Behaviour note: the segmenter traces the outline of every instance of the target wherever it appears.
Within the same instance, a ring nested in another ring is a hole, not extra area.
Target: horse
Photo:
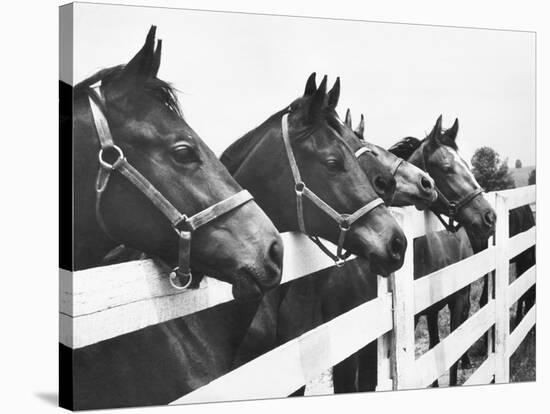
[[[446,231],[430,233],[414,240],[414,277],[417,279],[442,268],[466,258],[474,254],[470,241],[471,236],[486,241],[494,231],[496,220],[496,213],[482,195],[483,191],[476,180],[467,164],[459,154],[456,139],[458,131],[458,118],[451,128],[442,131],[442,116],[439,116],[430,134],[422,140],[411,137],[404,138],[388,150],[405,159],[429,173],[435,182],[439,198],[431,205],[430,209],[444,225]],[[450,308],[450,330],[453,331],[467,319],[470,307],[470,286],[467,286],[447,298],[431,306],[415,317],[416,322],[422,314],[427,316],[428,328],[431,348],[439,343],[438,320],[438,313],[446,304]],[[451,366],[449,385],[457,385],[458,362]],[[463,366],[469,365],[468,357],[466,353],[462,358]],[[444,221],[443,215],[448,216],[448,221]],[[437,379],[433,385],[438,386]]]
[[[350,189],[345,197],[358,196],[366,203],[375,195],[369,179],[365,175],[348,143],[352,139],[356,140],[353,130],[340,121],[335,110],[340,92],[340,82],[338,78],[332,89],[326,93],[326,75],[317,89],[314,73],[307,80],[303,96],[297,99],[288,107],[272,116],[255,130],[250,132],[223,152],[221,160],[242,185],[251,191],[280,231],[301,231],[294,212],[295,204],[292,199],[292,179],[281,138],[281,117],[289,111],[295,123],[293,135],[299,138],[294,144],[295,151],[300,152],[300,170],[307,174],[307,180],[317,192],[325,191],[323,199],[335,199],[327,190],[335,194]],[[235,358],[234,367],[239,366],[276,346],[280,337],[278,318],[279,309],[290,285],[307,282],[310,278],[306,277],[280,287],[266,295]],[[396,261],[392,254],[377,257],[358,250],[353,251],[360,256],[367,257],[377,273],[388,274],[389,269],[401,267],[401,260]],[[306,229],[309,234],[318,234],[338,244],[337,234],[327,233],[326,219],[320,216],[308,223]],[[327,158],[337,148],[348,166],[345,170],[340,166],[340,174],[327,174]],[[378,185],[395,181],[371,153],[368,158],[378,167],[374,172],[375,177],[389,177],[379,181]],[[401,238],[401,234],[393,219],[388,217],[388,230],[397,232],[395,237]],[[297,321],[305,320],[301,309],[311,308],[303,302],[298,313],[302,317],[293,319]],[[314,144],[317,152],[307,157],[308,147]],[[377,260],[390,262],[382,266],[375,264]],[[372,241],[377,243],[383,240],[373,235]],[[350,206],[341,205],[338,209],[349,210]],[[387,210],[380,207],[380,211],[386,218]],[[403,247],[401,239],[397,245],[389,248]],[[300,139],[300,130],[308,131]],[[307,299],[316,298],[316,294],[310,294]],[[390,197],[390,191],[384,190],[385,196]],[[310,288],[317,289],[314,283]]]
[[[186,317],[153,326],[75,350],[60,344],[60,360],[68,364],[70,382],[61,387],[60,399],[73,409],[107,408],[137,405],[165,404],[222,374],[230,368],[231,351],[242,339],[242,329],[262,294],[278,285],[281,277],[283,246],[279,233],[248,193],[244,192],[206,145],[185,121],[172,86],[157,78],[161,55],[161,40],[155,41],[156,26],[152,26],[141,49],[126,65],[102,70],[74,87],[74,116],[63,113],[61,119],[71,123],[74,136],[74,270],[96,266],[108,251],[120,242],[158,258],[170,268],[184,265],[186,274],[191,277],[190,264],[196,273],[206,273],[232,284],[236,301]],[[177,267],[175,283],[181,280]],[[67,388],[75,392],[65,395]]]
[[[194,270],[233,284],[236,296],[260,294],[280,283],[283,250],[281,238],[272,223],[229,174],[211,151],[183,118],[173,89],[165,82],[157,78],[161,54],[161,39],[155,44],[155,29],[153,25],[142,48],[126,65],[103,70],[74,87],[74,268],[83,269],[98,265],[107,252],[120,243],[159,258],[171,267],[176,267],[180,240],[178,234],[188,224],[197,225],[191,220],[195,214],[206,212],[211,216],[205,225],[192,230],[191,256]],[[96,114],[102,115],[112,134],[111,142],[103,148],[92,113],[96,107]],[[166,218],[166,203],[181,221],[175,224]],[[144,181],[157,192],[145,193],[134,183]],[[125,160],[131,168],[117,169],[114,165]],[[207,209],[217,204],[216,211]],[[101,87],[93,88],[99,81]]]
[[[330,255],[337,261],[342,258],[341,252],[345,249],[349,252],[368,259],[379,274],[389,274],[402,265],[407,242],[401,229],[373,188],[346,140],[355,133],[339,119],[335,109],[340,95],[340,83],[338,78],[330,92],[326,91],[327,79],[325,75],[318,89],[313,91],[308,81],[303,95],[284,108],[268,118],[265,122],[242,137],[225,150],[220,159],[239,184],[249,190],[280,232],[299,231],[315,237],[321,237],[338,245],[337,255]]]
[[[314,276],[318,286],[313,292],[318,295],[317,302],[313,301],[313,310],[304,312],[303,304],[307,302],[305,298],[312,293],[309,280],[295,281],[289,288],[279,314],[279,341],[284,342],[312,329],[321,323],[325,323],[367,301],[375,298],[377,293],[376,274],[369,269],[368,263],[360,258],[348,263],[341,269],[328,269]],[[396,180],[396,188],[391,202],[392,206],[414,205],[419,209],[426,209],[437,197],[434,182],[428,174],[420,169],[386,150],[364,140],[364,116],[361,114],[361,120],[354,132],[358,136],[349,143],[359,156],[361,167],[367,172],[368,167],[372,168],[372,161],[361,155],[366,151],[376,158]],[[333,384],[335,393],[353,392],[362,389],[370,389],[374,387],[372,380],[376,380],[376,344],[375,341],[333,367]],[[309,319],[302,317],[298,324],[295,315],[299,309],[303,314],[315,315]],[[344,123],[352,129],[351,111],[347,109]],[[302,387],[291,396],[303,395],[306,387]],[[374,376],[370,374],[374,371]]]

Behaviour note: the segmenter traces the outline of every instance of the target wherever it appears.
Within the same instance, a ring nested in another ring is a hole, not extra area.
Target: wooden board
[[[393,301],[393,329],[391,347],[391,368],[392,386],[393,390],[410,388],[415,356],[415,343],[414,334],[415,330],[414,311],[414,277],[413,273],[414,265],[412,250],[411,248],[406,254],[402,268],[395,272],[390,278],[390,285]],[[405,215],[400,223],[407,238],[409,238],[414,226],[412,219],[413,216],[418,216],[418,214],[409,209],[408,215]],[[424,216],[428,220],[431,213],[426,212]]]
[[[509,239],[508,246],[508,258],[510,259],[532,246],[536,244],[536,227],[533,227],[528,230],[524,232],[520,233]]]
[[[267,353],[171,403],[178,404],[285,397],[307,382],[357,351],[392,328],[391,304],[391,295],[387,294],[359,306]]]
[[[491,383],[494,377],[495,359],[494,353],[491,353],[485,361],[479,366],[475,372],[471,374],[469,378],[465,381],[463,385],[467,386],[472,385],[483,385]]]
[[[495,278],[494,282],[496,315],[495,328],[495,383],[509,383],[509,359],[507,350],[510,318],[509,317],[509,303],[508,299],[509,285],[509,267],[510,251],[512,247],[509,237],[509,220],[497,220],[495,234],[495,243],[497,251]],[[508,217],[508,208],[505,197],[497,193],[495,209],[497,217]]]
[[[508,306],[510,307],[514,305],[521,297],[528,290],[536,283],[536,265],[533,266],[520,275],[511,283],[509,287],[508,298]]]
[[[469,349],[471,345],[481,337],[494,323],[495,302],[491,301],[467,320],[432,349],[428,351],[416,360],[414,371],[415,375],[414,382],[414,387],[419,388],[428,387],[433,381],[441,376],[446,371]]]
[[[60,272],[60,328],[60,343],[75,349],[153,325],[190,314],[219,304],[233,300],[231,285],[211,278],[205,278],[198,289],[179,291],[171,287],[168,280],[168,269],[162,268],[152,260],[142,260],[72,272]],[[285,251],[283,266],[283,283],[315,272],[333,266],[333,262],[323,253],[305,235],[298,233],[286,233],[282,235]],[[64,328],[73,325],[73,331]]]
[[[506,190],[498,191],[499,196],[505,197],[508,209],[513,209],[519,207],[523,205],[531,204],[536,202],[536,184],[528,186]]]
[[[508,351],[508,357],[512,356],[531,329],[535,325],[536,321],[536,303],[523,318],[518,326],[514,330],[510,335],[509,340],[507,351]]]
[[[475,281],[487,273],[493,270],[495,266],[495,262],[496,252],[494,246],[461,261],[453,264],[414,281],[414,293],[415,313],[417,314],[425,309]]]

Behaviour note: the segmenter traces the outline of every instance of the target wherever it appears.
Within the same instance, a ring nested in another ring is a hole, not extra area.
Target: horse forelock
[[[400,158],[407,160],[411,157],[414,152],[420,147],[423,141],[413,137],[406,137],[401,140],[389,148],[388,151],[393,154]]]

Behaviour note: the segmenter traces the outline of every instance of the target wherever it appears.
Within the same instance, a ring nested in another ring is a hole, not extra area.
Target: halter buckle
[[[169,275],[169,281],[172,287],[178,290],[183,290],[187,289],[190,285],[192,281],[192,272],[186,273],[181,272],[183,273],[178,272],[179,270],[179,266],[178,266],[174,268],[173,268]],[[180,276],[183,276],[188,278],[188,280],[185,284],[181,285],[175,282],[180,280]]]
[[[107,146],[100,149],[98,155],[99,162],[102,167],[109,170],[113,170],[114,169],[114,165],[119,161],[125,158],[122,149],[118,146],[114,144]],[[111,149],[115,150],[118,154],[117,158],[112,164],[107,161],[103,159],[104,151],[107,150],[111,150]]]
[[[449,202],[449,217],[451,217],[451,218],[455,216],[457,212],[457,204],[454,202]]]
[[[346,258],[338,257],[337,258],[334,262],[335,262],[335,266],[338,268],[342,268],[345,264],[346,262]]]

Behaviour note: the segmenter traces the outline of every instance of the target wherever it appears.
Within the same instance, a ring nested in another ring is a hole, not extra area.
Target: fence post
[[[509,214],[505,197],[497,193],[495,196],[495,207],[497,218],[495,237],[496,247],[496,265],[494,285],[495,291],[495,310],[496,314],[495,329],[495,383],[509,383],[509,359],[507,349],[507,344],[509,336],[509,326],[510,322],[508,301],[509,275],[509,259],[508,255],[509,237]]]
[[[414,282],[414,240],[409,236],[413,233],[410,231],[414,212],[409,207],[400,212],[398,219],[408,241],[408,247],[402,268],[390,276],[390,280],[393,303],[393,332],[391,346],[391,371],[394,390],[401,389],[413,388],[414,384],[412,380],[414,378],[415,348]]]
[[[391,366],[390,356],[392,331],[390,331],[377,339],[377,382],[376,391],[384,391],[392,389]],[[389,279],[378,275],[377,287],[378,285],[378,297],[385,295],[389,292]]]

